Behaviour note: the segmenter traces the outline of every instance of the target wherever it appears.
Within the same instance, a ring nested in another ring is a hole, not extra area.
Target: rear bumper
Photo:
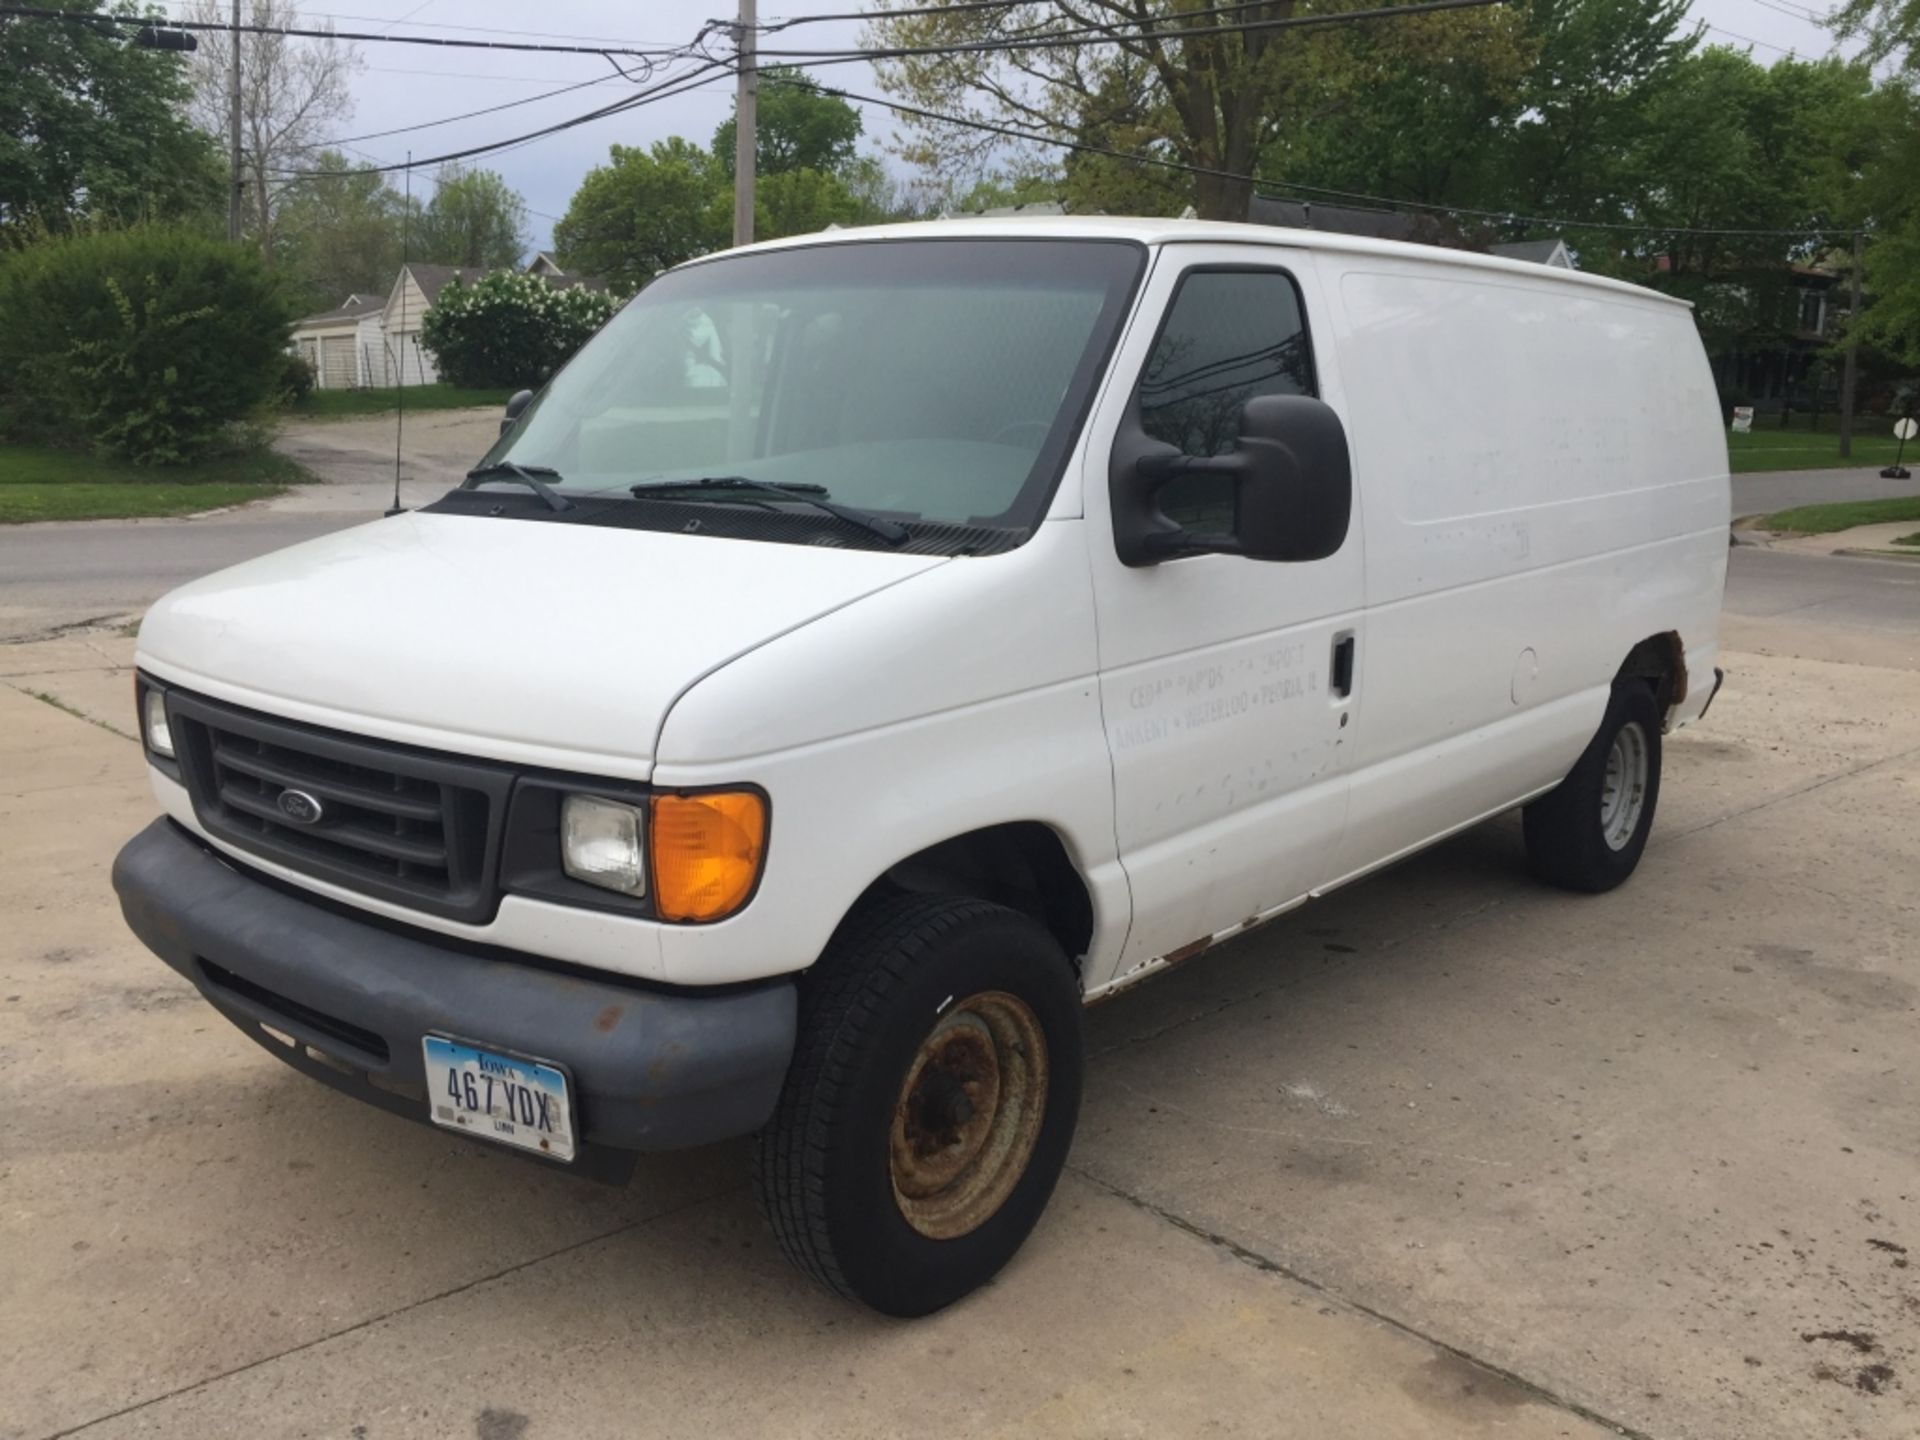
[[[232,865],[164,818],[135,836],[116,857],[112,879],[128,924],[142,942],[194,984],[211,1004],[277,1057],[321,1081],[392,1112],[428,1123],[422,1036],[438,1032],[561,1063],[572,1074],[581,1143],[573,1168],[600,1179],[624,1180],[636,1152],[688,1147],[752,1132],[770,1116],[792,1054],[798,999],[791,980],[715,994],[675,994],[460,951],[305,900]],[[261,1027],[294,1037],[291,1047]]]

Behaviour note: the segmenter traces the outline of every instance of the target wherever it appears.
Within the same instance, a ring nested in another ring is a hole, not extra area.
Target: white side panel
[[[1304,306],[1320,397],[1341,412],[1343,366],[1321,326],[1324,307],[1312,254],[1280,247],[1179,245],[1162,250],[1145,292],[1141,316],[1116,361],[1115,379],[1089,434],[1083,488],[1099,622],[1104,719],[1114,756],[1115,828],[1133,896],[1135,922],[1117,966],[1088,977],[1097,987],[1142,971],[1162,957],[1284,906],[1330,878],[1346,816],[1349,757],[1365,720],[1363,691],[1336,696],[1327,683],[1335,638],[1352,633],[1361,651],[1364,537],[1358,510],[1341,551],[1321,562],[1269,563],[1216,554],[1129,569],[1114,552],[1109,469],[1115,436],[1157,337],[1158,323],[1190,266],[1285,270],[1295,281]]]
[[[1369,257],[1323,257],[1349,393],[1349,425],[1367,534],[1367,642],[1360,648],[1358,688],[1365,701],[1342,872],[1356,870],[1559,780],[1591,737],[1612,678],[1635,643],[1675,630],[1691,655],[1712,652],[1725,571],[1730,491],[1713,384],[1689,311],[1649,297],[1458,266]],[[1481,733],[1500,737],[1497,745],[1459,743]]]
[[[718,925],[668,928],[661,936],[668,973],[680,983],[719,983],[803,967],[814,960],[854,899],[896,862],[943,840],[991,825],[1030,820],[1052,828],[1092,892],[1094,936],[1085,973],[1090,976],[1117,956],[1128,922],[1127,889],[1113,850],[1111,774],[1094,675],[1095,638],[1081,521],[1052,521],[1021,549],[1000,556],[959,559],[867,602],[851,605],[756,650],[708,677],[682,698],[667,719],[652,780],[660,786],[754,783],[766,788],[772,804],[766,873],[753,903]]]

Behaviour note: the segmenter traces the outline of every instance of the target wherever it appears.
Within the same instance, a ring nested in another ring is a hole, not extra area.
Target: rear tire
[[[1561,785],[1524,809],[1523,826],[1529,866],[1536,878],[1564,889],[1598,894],[1618,886],[1632,874],[1645,847],[1655,813],[1661,777],[1661,715],[1651,689],[1642,679],[1617,679],[1598,732]]]
[[[845,921],[818,964],[804,976],[797,1045],[783,1092],[755,1147],[755,1194],[787,1259],[827,1287],[891,1316],[913,1317],[939,1310],[991,1279],[1016,1252],[1042,1213],[1062,1169],[1078,1117],[1083,1060],[1080,990],[1071,963],[1040,924],[1014,910],[968,898],[911,896],[864,905]]]

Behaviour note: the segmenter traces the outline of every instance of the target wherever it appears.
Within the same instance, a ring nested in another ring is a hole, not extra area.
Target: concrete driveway
[[[206,1007],[121,927],[105,879],[114,848],[153,813],[129,727],[128,637],[93,629],[0,651],[0,1090],[1,1436],[545,1437],[687,1435],[1405,1436],[1890,1437],[1920,1434],[1920,1121],[1914,1050],[1920,979],[1920,679],[1909,653],[1920,601],[1838,571],[1813,619],[1794,620],[1769,556],[1737,557],[1730,681],[1705,724],[1671,740],[1660,817],[1640,875],[1612,896],[1574,899],[1525,880],[1514,820],[1498,820],[1092,1011],[1088,1098],[1066,1180],[1030,1245],[994,1286],[926,1323],[883,1322],[814,1291],[775,1257],[744,1190],[742,1145],[652,1160],[629,1189],[604,1190],[367,1110],[284,1069]]]

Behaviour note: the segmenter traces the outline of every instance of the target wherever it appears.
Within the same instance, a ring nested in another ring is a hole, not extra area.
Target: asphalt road
[[[280,445],[329,481],[275,502],[197,519],[43,524],[0,528],[0,641],[15,640],[140,609],[181,583],[246,559],[374,519],[391,503],[392,421],[384,419],[291,427]],[[1886,589],[1899,583],[1847,560],[1772,557],[1762,562],[1744,550],[1736,555],[1727,606],[1734,613],[1771,617],[1819,592],[1827,623],[1877,625],[1886,613]],[[486,448],[496,422],[493,411],[432,413],[409,422],[404,503],[425,504],[458,481],[462,468]],[[1740,517],[1806,503],[1920,494],[1920,482],[1883,482],[1872,469],[1794,472],[1738,477],[1733,481],[1733,513]]]
[[[1796,506],[1837,501],[1870,500],[1920,496],[1920,480],[1895,481],[1882,479],[1876,469],[1862,468],[1810,471],[1792,471],[1736,476],[1732,482],[1733,499],[1732,512],[1735,518],[1769,513]],[[1920,444],[1912,447],[1910,470],[1920,465]]]

